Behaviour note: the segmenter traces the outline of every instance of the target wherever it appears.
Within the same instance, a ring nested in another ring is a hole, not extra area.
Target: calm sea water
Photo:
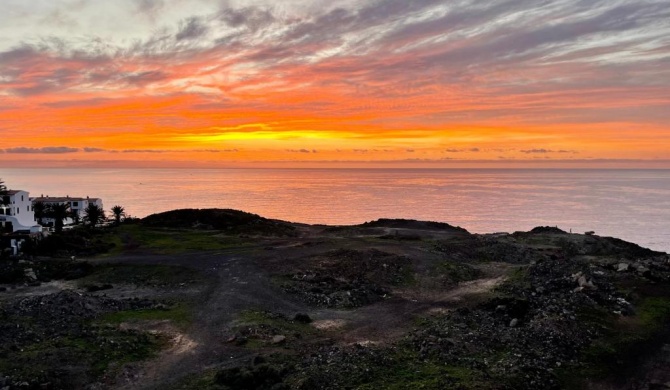
[[[266,217],[306,223],[353,224],[384,217],[441,221],[461,226],[475,233],[527,230],[539,225],[551,225],[575,232],[594,230],[598,234],[618,237],[654,249],[670,252],[670,170],[464,170],[409,169],[79,169],[0,169],[0,176],[10,188],[28,190],[33,195],[102,197],[106,210],[119,203],[133,216],[142,217],[153,213],[179,208],[233,208],[255,213]]]

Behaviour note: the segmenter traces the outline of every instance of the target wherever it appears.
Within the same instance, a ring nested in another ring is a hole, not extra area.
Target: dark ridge
[[[193,228],[222,230],[230,234],[252,234],[276,236],[290,236],[295,235],[295,227],[286,222],[267,219],[255,214],[231,209],[178,209],[148,216],[141,220],[143,225],[151,227],[174,228]]]
[[[445,231],[447,230],[456,231],[469,234],[467,230],[458,226],[454,226],[447,223],[428,221],[422,221],[407,219],[379,219],[377,220],[363,223],[358,227],[375,227],[398,228],[414,229],[433,230],[440,230]]]
[[[605,247],[605,249],[601,249],[602,252],[612,251],[611,247],[616,248],[616,252],[621,255],[633,258],[646,258],[650,257],[661,256],[665,254],[664,252],[656,251],[642,247],[640,245],[617,238],[611,237],[601,237],[601,240],[596,241],[602,243],[600,245]]]
[[[567,232],[557,227],[547,226],[540,226],[533,228],[530,232],[530,233],[541,234],[567,234]]]

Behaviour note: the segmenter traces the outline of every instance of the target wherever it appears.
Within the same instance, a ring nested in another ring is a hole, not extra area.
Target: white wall
[[[12,221],[14,225],[14,231],[18,230],[29,229],[36,224],[32,203],[29,197],[29,193],[25,191],[19,191],[14,194],[9,196],[9,215],[11,215],[16,222]]]

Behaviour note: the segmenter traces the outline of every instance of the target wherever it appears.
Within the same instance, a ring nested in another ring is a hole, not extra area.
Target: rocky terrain
[[[613,238],[568,233],[552,227],[539,227],[527,232],[480,235],[443,223],[385,219],[354,226],[311,226],[271,220],[232,210],[178,210],[94,233],[63,233],[24,258],[0,260],[0,389],[593,389],[670,389],[670,256]],[[57,243],[56,258],[43,256]]]

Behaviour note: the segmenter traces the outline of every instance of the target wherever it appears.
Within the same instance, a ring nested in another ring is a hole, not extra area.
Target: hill
[[[295,234],[295,227],[286,222],[268,219],[251,213],[230,209],[178,209],[148,216],[142,219],[141,223],[149,227],[172,228],[192,228],[221,230],[228,234],[268,235],[273,236],[289,236]]]

